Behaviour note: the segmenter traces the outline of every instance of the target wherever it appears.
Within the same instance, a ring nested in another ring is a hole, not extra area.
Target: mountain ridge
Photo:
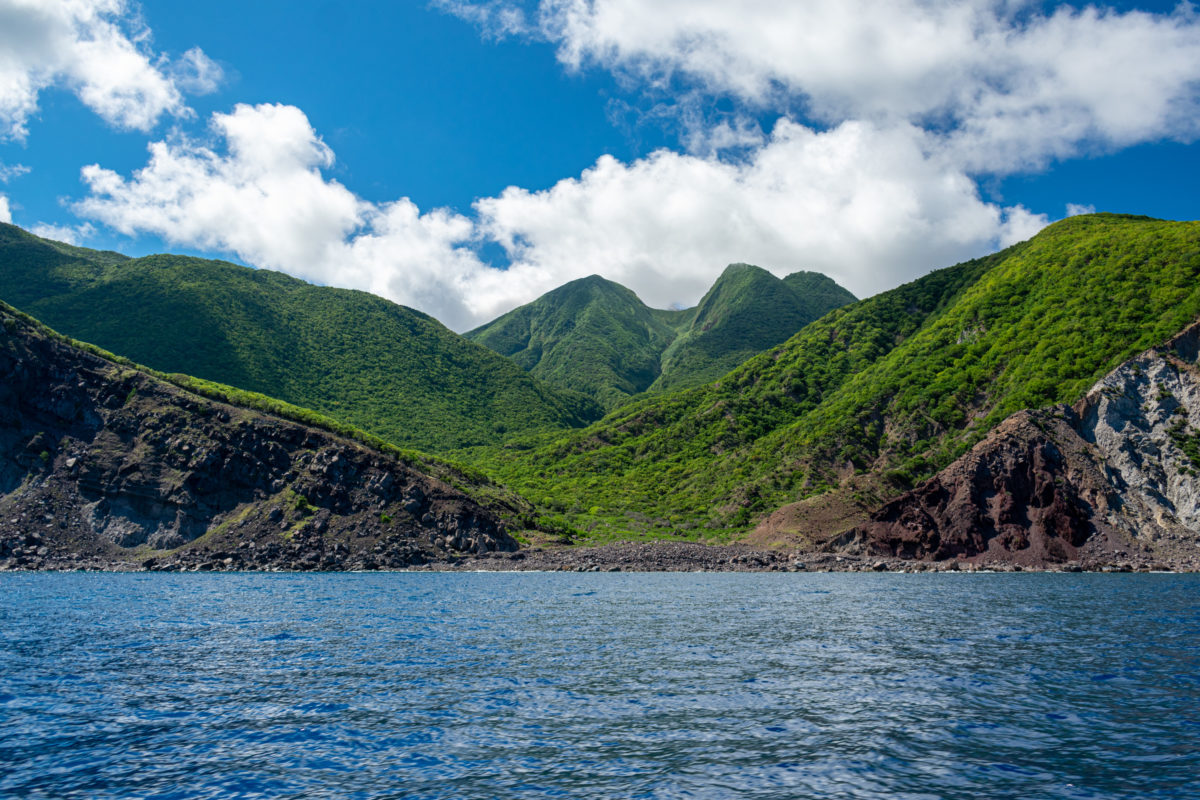
[[[519,497],[448,464],[396,449],[359,432],[314,427],[227,401],[240,390],[211,386],[208,395],[185,388],[186,376],[167,377],[53,332],[10,306],[0,303],[0,368],[8,378],[0,387],[0,553],[15,568],[202,568],[369,569],[413,565],[454,558],[458,554],[517,550],[508,528],[531,522],[530,507]]]
[[[463,335],[512,359],[535,376],[556,387],[584,392],[610,411],[643,392],[660,392],[696,385],[720,377],[751,356],[779,342],[828,311],[855,298],[830,279],[817,273],[798,273],[781,280],[762,268],[746,264],[729,265],[695,308],[676,310],[650,309],[630,289],[596,275],[572,281]]]
[[[509,432],[579,425],[600,415],[598,407],[587,398],[548,387],[493,351],[466,341],[429,316],[365,292],[316,286],[280,273],[190,257],[157,255],[134,259],[42,240],[12,225],[0,225],[0,297],[56,329],[165,372],[179,372],[279,398],[343,420],[402,445],[433,451],[502,440]]]
[[[728,266],[694,309],[692,320],[662,355],[662,371],[649,390],[662,392],[699,385],[721,377],[753,356],[779,343],[829,311],[855,300],[854,296],[820,273],[794,273],[782,279],[755,265],[736,263]]]
[[[790,506],[763,534],[773,542],[803,543],[857,525],[875,506],[953,461],[1014,411],[1076,400],[1103,374],[1128,357],[1170,336],[1200,314],[1200,223],[1163,221],[1128,215],[1096,214],[1057,222],[1030,240],[988,256],[933,272],[918,280],[835,311],[713,383],[665,395],[640,398],[579,432],[543,435],[504,449],[483,449],[467,455],[501,481],[556,510],[584,536],[596,541],[674,535],[695,539],[743,535]]]
[[[533,375],[557,387],[585,393],[609,408],[623,399],[645,390],[658,374],[657,354],[674,336],[669,313],[655,314],[629,289],[596,274],[566,283],[539,298],[463,335],[511,359]]]

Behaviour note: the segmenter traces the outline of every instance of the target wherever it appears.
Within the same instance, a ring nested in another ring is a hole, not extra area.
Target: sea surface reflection
[[[1167,575],[525,574],[413,574],[0,574],[0,796],[62,798],[544,798],[1200,798],[1200,577]]]

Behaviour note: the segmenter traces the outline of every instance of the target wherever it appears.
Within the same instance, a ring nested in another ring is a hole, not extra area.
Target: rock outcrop
[[[472,554],[517,550],[518,544],[506,531],[505,519],[521,513],[520,500],[480,502],[419,467],[432,465],[378,451],[323,430],[198,396],[144,371],[84,350],[5,307],[0,310],[0,565],[23,568],[84,567],[348,569],[395,568]],[[455,480],[452,468],[440,467],[446,478]]]
[[[1079,404],[1018,413],[1006,420],[973,449],[932,478],[881,507],[866,522],[829,543],[831,549],[923,560],[966,559],[981,563],[1005,562],[1036,567],[1069,561],[1097,564],[1122,560],[1168,562],[1176,566],[1200,565],[1200,326],[1195,324],[1165,344],[1127,361],[1096,384]]]

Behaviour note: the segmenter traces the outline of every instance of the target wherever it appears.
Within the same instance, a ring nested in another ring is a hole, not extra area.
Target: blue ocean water
[[[0,577],[0,797],[61,798],[1022,798],[1200,798],[1200,577],[1164,575],[514,574],[415,574],[5,574]]]

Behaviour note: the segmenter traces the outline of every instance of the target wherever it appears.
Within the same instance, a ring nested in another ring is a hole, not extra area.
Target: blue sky
[[[1,217],[51,235],[135,255],[166,250],[212,256],[285,271],[315,282],[367,289],[433,314],[461,331],[568,280],[596,272],[630,286],[653,305],[692,304],[729,261],[752,261],[782,274],[805,267],[825,271],[862,296],[1024,237],[1069,212],[1092,208],[1196,220],[1200,149],[1195,143],[1200,79],[1200,22],[1189,8],[1167,3],[1125,3],[1085,12],[1053,4],[852,0],[808,5],[752,0],[738,6],[715,0],[504,2],[205,2],[77,0],[65,4],[0,0],[0,78],[25,77],[35,88],[0,96]]]

